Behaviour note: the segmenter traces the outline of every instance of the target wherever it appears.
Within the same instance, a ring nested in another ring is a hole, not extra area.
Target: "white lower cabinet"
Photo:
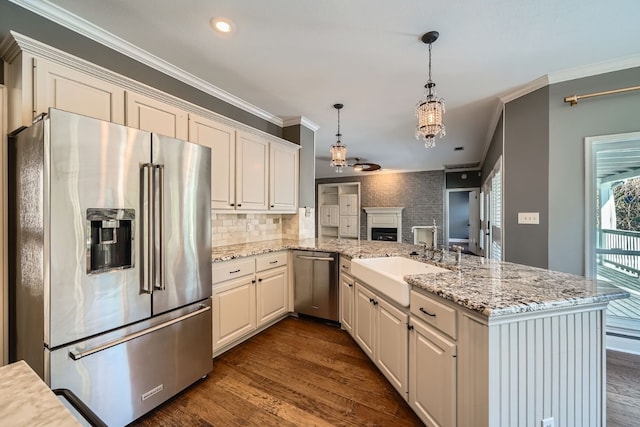
[[[214,286],[212,295],[213,303],[212,307],[213,309],[213,349],[214,353],[218,349],[248,334],[256,329],[256,304],[255,277],[252,275],[226,282],[219,286]]]
[[[284,317],[291,311],[289,295],[291,291],[290,286],[288,266],[288,253],[284,251],[275,253],[214,264],[212,268],[213,276],[212,298],[213,302],[212,330],[213,336],[213,356],[218,355]]]
[[[375,363],[395,388],[406,400],[408,391],[408,314],[400,310],[383,299],[377,296],[377,315],[378,319],[376,339],[376,354]]]
[[[356,341],[367,355],[374,360],[375,342],[376,314],[376,308],[373,304],[375,295],[369,290],[356,281],[355,288],[355,294],[354,307],[355,311],[354,330],[354,337]]]
[[[356,341],[367,355],[371,358],[379,369],[402,396],[407,400],[408,386],[408,314],[380,296],[356,281],[354,299],[355,316],[353,327],[353,335]]]
[[[257,327],[263,326],[271,321],[288,313],[288,268],[284,266],[261,272],[257,274],[256,293],[257,315]]]
[[[456,426],[456,344],[425,323],[412,317],[410,324],[411,329],[409,343],[409,404],[419,417],[429,426]]]
[[[346,330],[349,334],[353,336],[354,301],[355,285],[354,279],[350,276],[341,272],[339,281],[340,283],[340,320],[342,328]]]

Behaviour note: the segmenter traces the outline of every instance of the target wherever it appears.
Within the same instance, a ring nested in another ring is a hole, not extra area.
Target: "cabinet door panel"
[[[118,87],[107,82],[63,66],[38,59],[36,63],[35,76],[35,109],[38,114],[47,111],[51,107],[119,124],[124,124],[124,89]]]
[[[407,327],[408,319],[408,315],[385,301],[381,298],[377,298],[378,304],[378,324],[376,340],[376,357],[375,362],[382,372],[403,397],[407,398],[408,388],[408,332]]]
[[[187,113],[173,106],[151,98],[131,92],[127,92],[126,97],[126,125],[131,127],[172,137],[177,139],[188,140],[188,117]]]
[[[350,276],[340,273],[340,290],[341,312],[341,326],[353,336],[354,297],[354,280]]]
[[[254,276],[249,276],[231,281],[213,288],[213,348],[214,352],[223,346],[232,342],[250,332],[256,329],[255,288],[252,282]]]
[[[280,267],[257,275],[257,322],[259,327],[287,313],[288,309],[287,303],[288,299],[288,271],[287,267]]]
[[[233,128],[213,121],[190,115],[189,122],[189,141],[210,147],[212,152],[211,167],[212,171],[211,184],[212,209],[227,210],[235,210],[235,129]]]
[[[270,143],[270,161],[269,168],[270,172],[269,187],[270,210],[289,212],[295,212],[297,207],[298,189],[298,149],[287,147],[274,143]]]
[[[375,336],[376,324],[375,307],[372,303],[375,295],[365,288],[361,286],[356,282],[355,287],[355,299],[354,303],[355,309],[354,332],[354,336],[356,340],[369,357],[374,361]]]
[[[237,131],[236,146],[236,209],[241,210],[267,210],[268,206],[268,141],[247,132]]]
[[[357,217],[353,216],[340,216],[340,226],[339,228],[341,237],[358,237],[359,232],[357,224]]]
[[[339,201],[340,209],[340,215],[357,215],[359,210],[358,201],[358,196],[355,194],[344,194],[340,196],[340,203]]]
[[[449,426],[456,425],[456,345],[435,330],[420,321],[412,319],[411,323],[415,329],[411,332],[410,343],[409,396],[409,402],[411,406],[418,415],[426,424],[436,426]]]

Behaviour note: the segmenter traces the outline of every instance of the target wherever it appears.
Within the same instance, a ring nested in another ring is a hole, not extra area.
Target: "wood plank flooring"
[[[310,320],[290,317],[225,353],[214,360],[212,373],[182,393],[132,424],[138,426],[361,426],[419,426],[423,425],[407,404],[344,330]]]
[[[406,403],[344,330],[309,320],[290,317],[215,359],[212,374],[132,424],[136,426],[393,426],[423,426],[421,422]],[[607,426],[612,427],[636,427],[640,418],[640,356],[607,351]]]
[[[630,427],[640,425],[640,356],[624,353],[612,351],[607,351],[607,426],[612,427]]]

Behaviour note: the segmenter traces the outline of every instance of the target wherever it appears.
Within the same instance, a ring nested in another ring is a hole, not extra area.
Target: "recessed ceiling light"
[[[210,24],[213,29],[220,33],[227,34],[233,32],[234,28],[233,22],[229,19],[220,17],[221,18],[213,18],[210,20]]]

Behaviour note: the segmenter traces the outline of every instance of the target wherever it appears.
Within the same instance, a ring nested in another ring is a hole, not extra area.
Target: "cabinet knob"
[[[349,282],[348,287],[352,288],[353,286],[354,285],[350,283]]]
[[[271,208],[274,208],[274,205],[270,205]]]
[[[243,205],[239,204],[236,206],[240,207]]]
[[[414,326],[409,324],[407,324],[407,327],[408,331],[412,331],[414,328]]]
[[[263,280],[264,279],[260,278],[259,277],[258,282],[262,282]]]
[[[256,280],[254,279],[250,282],[254,284],[256,283]]]

